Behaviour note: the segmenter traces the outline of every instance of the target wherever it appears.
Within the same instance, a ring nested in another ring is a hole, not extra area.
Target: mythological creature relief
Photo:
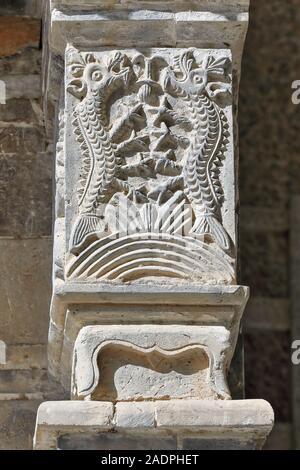
[[[69,266],[68,275],[72,277],[97,277],[109,279],[133,280],[149,276],[192,278],[203,278],[210,272],[212,281],[217,271],[224,282],[231,282],[234,277],[233,261],[230,257],[231,241],[222,223],[221,212],[223,194],[219,176],[229,138],[229,128],[225,114],[215,99],[230,93],[230,85],[227,79],[228,58],[207,55],[199,61],[193,49],[188,49],[173,56],[163,50],[146,55],[136,51],[115,52],[107,51],[99,54],[77,53],[78,60],[69,67],[72,77],[67,90],[79,100],[74,109],[73,128],[80,146],[82,162],[78,190],[78,203],[79,213],[72,229],[69,245],[70,250],[76,257]]]

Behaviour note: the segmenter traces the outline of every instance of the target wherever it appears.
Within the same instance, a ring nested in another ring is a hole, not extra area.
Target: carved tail
[[[75,254],[77,254],[79,248],[88,235],[96,234],[103,231],[104,227],[103,221],[97,216],[93,214],[84,214],[79,216],[78,216],[73,226],[69,241],[70,251]]]
[[[210,215],[202,214],[197,214],[196,210],[196,219],[194,224],[190,233],[198,235],[208,235],[212,237],[215,241],[222,249],[227,250],[230,248],[230,239],[225,229],[214,215],[208,214]]]

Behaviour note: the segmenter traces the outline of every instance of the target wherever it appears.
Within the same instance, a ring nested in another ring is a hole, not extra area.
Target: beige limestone
[[[144,402],[130,403],[118,403],[113,412],[112,404],[105,402],[88,402],[84,401],[43,403],[39,409],[35,434],[35,449],[57,449],[59,436],[67,433],[76,434],[86,432],[99,434],[99,432],[115,431],[119,433],[131,431],[148,431],[153,438],[153,430],[156,429],[156,436],[160,435],[164,438],[166,430],[176,436],[178,448],[181,448],[182,442],[187,436],[201,435],[201,438],[216,442],[223,439],[234,438],[243,447],[250,441],[254,441],[257,447],[261,446],[272,428],[274,416],[273,411],[269,404],[262,400],[222,401],[206,401],[192,400],[188,401],[177,400],[159,401],[153,403]]]
[[[248,296],[248,288],[236,285],[237,230],[236,209],[238,202],[236,109],[241,55],[248,19],[248,1],[166,2],[104,1],[56,0],[48,3],[47,15],[44,89],[47,101],[58,106],[58,130],[56,150],[56,188],[53,285],[49,339],[49,371],[71,394],[71,402],[44,403],[38,413],[35,441],[35,448],[80,448],[80,436],[89,448],[141,447],[153,448],[161,437],[161,448],[260,448],[273,425],[273,412],[267,403],[259,401],[230,401],[227,376],[239,332],[240,321]]]

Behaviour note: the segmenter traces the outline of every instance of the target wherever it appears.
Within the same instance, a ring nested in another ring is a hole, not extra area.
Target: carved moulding
[[[112,401],[182,398],[223,399],[230,398],[230,393],[227,385],[226,376],[231,349],[230,334],[226,328],[218,326],[148,325],[139,326],[135,325],[101,325],[82,328],[75,343],[73,362],[72,387],[73,399],[91,398]],[[98,394],[94,393],[98,387]]]
[[[146,330],[150,324],[157,325],[158,330],[166,328],[171,334],[173,326],[183,331],[188,325],[192,325],[188,334],[194,335],[199,334],[199,338],[195,340],[195,344],[205,346],[201,350],[205,356],[207,365],[200,370],[206,371],[206,378],[212,363],[207,355],[205,343],[214,344],[215,332],[220,330],[221,334],[220,338],[221,344],[226,336],[227,340],[226,359],[222,362],[225,368],[220,373],[222,377],[226,376],[239,332],[239,325],[248,297],[248,288],[240,286],[183,286],[164,285],[158,286],[103,284],[68,282],[56,287],[52,302],[48,352],[48,366],[50,374],[58,379],[66,390],[70,390],[73,356],[76,339],[82,328],[92,325],[98,325],[106,331],[119,329],[120,333],[119,339],[127,340],[122,332],[126,325],[131,326],[144,324]],[[145,346],[131,337],[130,342],[143,348]],[[110,358],[110,352],[116,349],[109,346],[109,354],[104,351],[104,356]],[[204,341],[199,333],[205,331],[208,338]],[[173,348],[159,343],[160,348],[166,350]],[[186,344],[178,345],[183,348],[190,343],[185,336]],[[149,354],[140,353],[146,359]],[[118,341],[117,333],[114,340]],[[168,337],[167,330],[164,336]]]
[[[231,95],[231,56],[227,50],[172,49],[124,50],[105,50],[93,53],[85,53],[69,47],[66,54],[67,80],[66,106],[67,114],[66,137],[66,197],[68,201],[66,223],[66,280],[137,282],[157,278],[186,282],[232,284],[235,279],[234,160],[233,149]]]

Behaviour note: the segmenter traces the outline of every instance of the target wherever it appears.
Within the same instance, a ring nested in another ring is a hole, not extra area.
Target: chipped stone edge
[[[274,412],[269,403],[263,400],[220,401],[200,400],[171,400],[169,401],[143,402],[120,402],[115,405],[109,402],[66,401],[48,402],[41,404],[38,410],[34,441],[34,450],[57,449],[59,437],[65,433],[93,432],[93,433],[131,430],[132,431],[149,431],[153,430],[173,432],[177,435],[186,433],[195,434],[196,433],[207,439],[215,439],[234,436],[243,441],[251,439],[256,441],[258,448],[262,447],[274,424]]]

